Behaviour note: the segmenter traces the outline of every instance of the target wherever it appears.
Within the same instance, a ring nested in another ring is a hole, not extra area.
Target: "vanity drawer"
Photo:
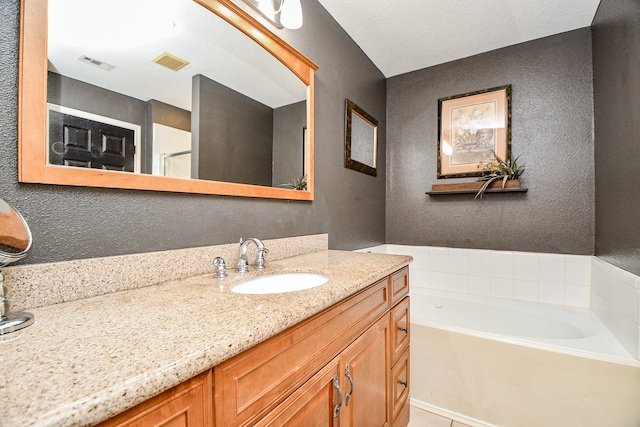
[[[391,307],[397,303],[409,293],[409,270],[408,266],[401,269],[394,273],[390,277],[390,281]]]
[[[391,311],[390,322],[391,320],[391,343],[390,347],[392,352],[391,357],[392,363],[395,363],[409,344],[410,312],[410,298],[405,296],[405,299],[394,307]]]
[[[372,324],[389,310],[388,278],[385,278],[354,295],[301,323],[242,353],[214,368],[215,423],[217,427],[228,426],[249,425],[272,409],[317,372],[322,367],[338,354]]]

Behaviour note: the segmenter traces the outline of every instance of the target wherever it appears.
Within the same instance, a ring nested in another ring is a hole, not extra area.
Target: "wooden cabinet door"
[[[274,410],[254,425],[258,427],[281,427],[285,426],[294,427],[300,426],[311,427],[331,427],[339,425],[338,420],[339,410],[343,396],[339,383],[340,373],[340,358],[336,357],[301,387],[290,396]]]
[[[409,314],[410,305],[408,296],[391,310],[391,338],[392,364],[395,364],[409,344],[410,312]]]
[[[408,411],[409,407],[408,403],[409,393],[409,372],[410,368],[409,357],[409,348],[407,347],[393,367],[391,375],[391,414],[394,426],[398,426],[405,425],[408,420]]]
[[[150,426],[159,427],[211,427],[213,419],[212,408],[212,378],[211,371],[207,371],[119,415],[102,423],[97,427],[146,427]]]
[[[342,353],[341,362],[344,400],[340,413],[340,427],[381,427],[390,425],[389,390],[390,363],[389,338],[389,316],[385,315],[365,332]]]

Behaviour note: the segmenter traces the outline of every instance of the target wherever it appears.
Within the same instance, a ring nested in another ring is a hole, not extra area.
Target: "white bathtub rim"
[[[528,318],[528,322],[520,318],[524,322],[520,334],[496,331],[495,329],[501,329],[503,325],[491,324],[491,321],[486,325],[494,330],[479,329],[473,328],[472,329],[495,334],[515,337],[524,339],[549,338],[554,337],[558,339],[584,339],[596,335],[599,331],[594,322],[593,314],[585,310],[553,305],[475,295],[463,294],[447,291],[416,287],[412,289],[415,296],[424,295],[444,300],[454,300],[471,306],[466,308],[473,317],[474,310],[481,306],[489,306],[493,308],[492,314],[502,311],[517,312]],[[534,328],[529,327],[531,321],[538,321]],[[449,313],[445,306],[444,314]],[[435,311],[440,314],[440,309]]]
[[[462,328],[453,327],[435,323],[421,322],[419,325],[477,337],[502,342],[509,344],[518,345],[546,351],[551,351],[567,355],[593,359],[611,363],[621,364],[634,367],[640,367],[640,361],[635,359],[602,354],[586,350],[571,349],[560,345],[537,343],[522,339],[515,338],[480,332]]]
[[[410,294],[416,296],[420,295],[437,296],[444,298],[460,299],[469,301],[477,301],[493,305],[503,303],[520,307],[533,306],[546,309],[564,311],[572,315],[587,316],[597,331],[593,336],[584,338],[567,340],[561,339],[547,339],[539,338],[535,339],[512,336],[508,336],[438,323],[421,318],[412,310],[411,317],[411,323],[492,340],[575,356],[589,358],[614,363],[619,363],[631,366],[640,367],[640,360],[634,358],[603,324],[591,310],[522,301],[510,300],[505,301],[501,299],[488,297],[464,294],[427,288],[418,288],[412,287]]]

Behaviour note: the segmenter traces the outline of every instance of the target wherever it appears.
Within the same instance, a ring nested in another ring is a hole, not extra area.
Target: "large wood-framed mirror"
[[[229,0],[172,0],[168,2],[157,0],[105,1],[106,9],[87,18],[89,12],[96,12],[102,1],[54,0],[22,0],[21,27],[19,101],[19,182],[302,200],[314,200],[314,78],[315,64]],[[90,29],[109,28],[108,39],[115,44],[100,50],[102,41],[80,26],[82,21],[90,21]],[[144,58],[145,64],[130,63],[122,56],[130,49],[143,46],[129,57]],[[307,189],[293,189],[292,182],[305,176]],[[202,56],[182,47],[201,44]],[[236,175],[240,172],[266,171],[259,177]],[[176,70],[166,69],[182,59],[189,63]],[[121,5],[128,8],[110,16],[105,14]],[[73,150],[90,152],[88,157],[74,157]],[[125,161],[102,161],[114,153]],[[270,62],[245,63],[261,56]],[[240,122],[239,130],[229,131],[232,122]],[[131,29],[143,29],[143,37],[138,38]],[[161,80],[166,75],[183,77],[177,80]],[[130,79],[123,83],[116,82],[118,74]],[[182,86],[182,92],[175,94],[167,89]],[[246,74],[247,69],[260,70],[260,75]],[[64,34],[64,28],[74,28],[75,33]],[[155,92],[145,92],[147,86],[154,86]],[[233,106],[232,111],[223,111],[222,106]],[[120,16],[117,26],[112,16]],[[117,129],[118,134],[102,129]]]

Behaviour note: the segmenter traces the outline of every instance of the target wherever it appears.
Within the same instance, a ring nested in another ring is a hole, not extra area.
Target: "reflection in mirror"
[[[377,141],[378,121],[371,116],[347,98],[346,104],[345,157],[345,167],[371,175],[376,176],[377,172]]]
[[[26,255],[31,246],[32,240],[31,233],[26,222],[19,212],[8,203],[0,198],[0,268],[10,263],[21,259]],[[34,322],[32,313],[20,312],[10,313],[10,304],[7,295],[7,289],[4,283],[2,274],[0,271],[0,336],[27,327]]]
[[[31,245],[32,239],[31,234],[26,222],[20,214],[10,205],[5,201],[0,198],[0,266],[4,266],[11,262],[19,260],[26,255]]]
[[[229,0],[113,0],[109,1],[53,0],[46,0],[24,0],[22,4],[19,181],[31,182],[307,200],[313,200],[313,73],[317,66],[277,37]],[[293,191],[281,187],[305,174],[310,185],[307,191]],[[47,100],[40,105],[42,84],[46,88]]]
[[[289,157],[287,162],[275,161],[276,155],[303,151],[302,129],[306,124],[306,85],[277,59],[231,25],[192,0],[49,0],[48,41],[49,164],[143,173],[270,186],[278,186],[304,174],[301,157]],[[109,24],[105,31],[87,16],[95,16]]]

